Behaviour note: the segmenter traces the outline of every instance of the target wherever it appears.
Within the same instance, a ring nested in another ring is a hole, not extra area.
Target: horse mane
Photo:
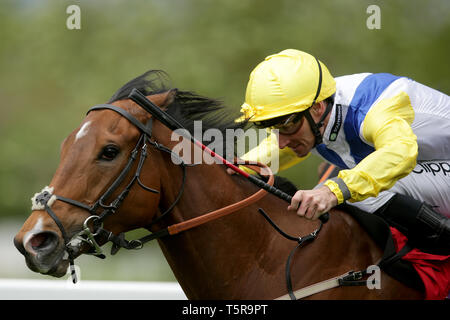
[[[129,81],[115,92],[113,96],[109,99],[108,103],[111,103],[120,100],[128,99],[128,96],[131,92],[134,87],[146,95],[151,95],[167,91],[171,89],[170,81],[168,75],[164,71],[160,70],[149,70],[143,74]]]
[[[201,120],[202,134],[209,129],[216,129],[220,131],[224,139],[223,146],[224,150],[214,150],[226,158],[225,151],[230,144],[236,144],[238,135],[233,137],[233,141],[226,141],[226,129],[244,129],[248,122],[237,123],[234,121],[238,115],[233,116],[233,109],[224,105],[222,101],[206,97],[190,91],[184,91],[173,88],[169,77],[167,73],[161,70],[150,70],[131,80],[116,91],[113,96],[109,99],[108,103],[120,100],[127,99],[133,88],[135,88],[140,91],[146,96],[160,93],[175,89],[176,93],[175,98],[173,103],[169,105],[166,111],[194,136],[194,121]]]

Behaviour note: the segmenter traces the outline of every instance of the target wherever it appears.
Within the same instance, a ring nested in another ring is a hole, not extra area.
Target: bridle
[[[115,213],[128,195],[131,189],[136,183],[146,191],[159,194],[159,191],[148,187],[141,181],[140,174],[148,154],[149,145],[178,159],[177,163],[182,169],[183,174],[180,188],[178,194],[173,202],[165,211],[155,218],[147,228],[149,228],[170,213],[179,201],[183,193],[186,180],[186,167],[191,165],[186,164],[180,157],[169,148],[151,139],[153,120],[152,116],[145,125],[125,110],[116,106],[108,104],[102,104],[91,107],[87,113],[97,110],[111,110],[120,114],[138,128],[141,134],[125,166],[113,182],[94,204],[90,205],[65,197],[53,193],[53,189],[46,187],[32,198],[33,210],[45,210],[58,226],[64,240],[65,249],[68,255],[70,270],[73,282],[77,281],[74,265],[74,260],[79,253],[83,244],[88,244],[91,250],[85,253],[104,259],[103,251],[96,239],[100,238],[113,243],[111,254],[115,254],[120,248],[131,249],[141,249],[146,242],[169,235],[173,235],[205,223],[238,210],[261,199],[268,192],[260,190],[251,196],[239,202],[192,219],[175,224],[135,240],[126,240],[123,233],[116,235],[103,228],[103,221],[109,216]],[[57,200],[61,201],[88,211],[91,215],[84,221],[82,230],[70,238],[61,221],[50,207]],[[116,191],[130,171],[139,156],[139,160],[134,175],[130,181],[115,199],[106,204],[108,198]],[[262,168],[271,171],[267,166],[261,164],[248,166],[260,173]],[[82,240],[78,244],[74,245],[70,242],[74,239]],[[270,175],[268,184],[273,185],[273,175]],[[89,225],[91,221],[93,225],[92,231]]]
[[[147,187],[141,180],[140,175],[145,161],[148,155],[148,146],[150,145],[159,150],[170,154],[180,160],[178,162],[183,171],[182,183],[177,196],[172,204],[160,215],[152,221],[151,225],[159,221],[171,211],[179,201],[182,195],[186,179],[186,165],[179,156],[170,149],[155,141],[151,140],[153,122],[151,117],[145,125],[125,110],[116,106],[108,104],[101,104],[90,108],[87,114],[92,111],[99,110],[111,110],[118,113],[131,122],[134,126],[138,128],[141,134],[134,148],[131,152],[128,160],[125,166],[113,182],[94,204],[90,205],[69,198],[54,194],[50,188],[46,187],[32,198],[32,208],[46,211],[54,221],[60,230],[64,241],[65,249],[68,255],[73,282],[77,282],[74,266],[74,260],[80,250],[83,243],[89,244],[92,250],[86,253],[104,259],[105,257],[100,246],[95,237],[103,237],[108,241],[114,242],[111,252],[114,255],[120,248],[133,249],[141,249],[144,243],[162,236],[167,232],[159,232],[153,233],[149,236],[136,240],[127,241],[122,234],[116,235],[109,231],[103,229],[103,222],[107,217],[116,212],[127,196],[133,186],[137,183],[140,187],[149,192],[156,193],[160,191]],[[91,215],[83,222],[83,229],[70,238],[61,221],[53,211],[51,206],[55,200],[61,201],[88,211]],[[135,172],[131,180],[119,194],[108,204],[105,203],[110,196],[116,191],[130,171],[139,156],[139,160]],[[71,245],[72,239],[78,239],[82,241],[77,245]],[[89,226],[89,222],[93,223],[93,232]]]

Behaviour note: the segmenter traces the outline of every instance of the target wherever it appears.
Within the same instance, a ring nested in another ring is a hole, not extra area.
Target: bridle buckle
[[[83,226],[83,230],[76,236],[84,242],[88,243],[94,250],[95,251],[91,253],[87,253],[87,254],[91,254],[96,256],[100,256],[103,255],[103,251],[101,247],[94,238],[99,234],[99,230],[103,227],[103,223],[97,228],[97,232],[92,232],[89,227],[88,224],[90,220],[94,220],[94,224],[95,224],[95,220],[99,220],[99,216],[95,215],[91,215],[84,221]]]

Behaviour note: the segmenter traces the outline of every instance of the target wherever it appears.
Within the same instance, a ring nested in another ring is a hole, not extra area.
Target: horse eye
[[[112,145],[108,145],[106,146],[105,146],[99,156],[99,159],[102,160],[107,161],[111,161],[116,158],[120,151],[116,146]]]

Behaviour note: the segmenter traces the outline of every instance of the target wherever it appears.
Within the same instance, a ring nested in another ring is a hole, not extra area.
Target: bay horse
[[[172,131],[157,120],[151,121],[151,115],[127,97],[132,88],[136,88],[145,94],[150,101],[192,129],[193,119],[204,119],[204,127],[237,128],[238,124],[211,115],[218,111],[222,115],[227,112],[220,102],[188,92],[174,89],[164,83],[165,72],[149,71],[129,82],[117,91],[107,104],[115,109],[99,106],[92,108],[80,125],[62,142],[60,163],[48,187],[33,198],[32,212],[14,239],[15,246],[25,257],[28,267],[35,272],[58,277],[65,276],[70,260],[82,254],[97,251],[108,239],[96,235],[93,222],[89,220],[93,213],[103,210],[108,213],[102,222],[102,229],[110,231],[110,237],[123,241],[122,233],[139,228],[146,228],[154,234],[168,226],[182,222],[237,202],[257,192],[259,188],[237,175],[229,175],[222,164],[200,164],[181,168],[171,160],[171,151],[179,141],[171,139]],[[285,278],[285,262],[293,247],[293,243],[280,235],[257,211],[260,207],[270,214],[275,223],[287,233],[301,236],[309,234],[318,228],[319,222],[305,219],[287,211],[287,203],[268,193],[261,199],[231,214],[172,236],[161,237],[157,240],[176,278],[189,299],[274,299],[287,293]],[[294,290],[338,276],[352,270],[364,269],[380,260],[383,252],[354,218],[342,210],[334,209],[315,240],[295,252],[292,258],[291,280]],[[407,286],[381,271],[381,289],[370,290],[365,286],[338,287],[311,295],[306,299],[423,299],[423,293]],[[68,244],[79,234],[83,240],[76,251],[68,252]],[[143,150],[147,153],[139,161],[129,162]],[[150,134],[147,140],[142,140],[143,130]],[[134,120],[124,117],[125,113],[132,116]]]

